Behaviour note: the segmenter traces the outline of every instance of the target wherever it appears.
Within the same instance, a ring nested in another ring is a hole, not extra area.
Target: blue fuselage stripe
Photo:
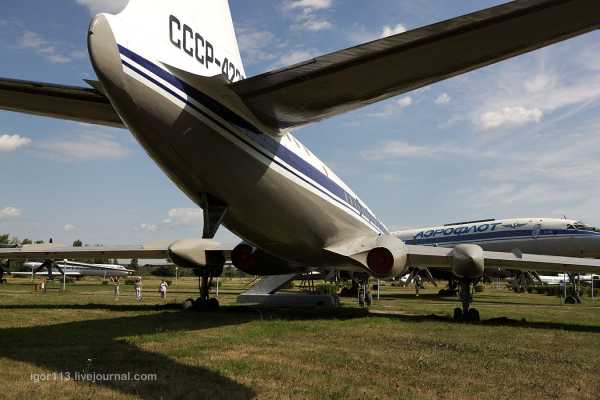
[[[507,231],[491,232],[463,235],[457,235],[451,236],[416,239],[408,239],[405,243],[415,245],[452,244],[477,241],[495,241],[515,239],[545,238],[552,237],[577,236],[600,236],[598,233],[588,231],[560,229],[547,229],[540,230],[538,234],[534,236],[534,230],[521,230]]]
[[[382,232],[388,233],[387,229],[366,209],[356,210],[348,200],[354,197],[312,165],[284,146],[269,136],[261,133],[257,128],[213,99],[197,90],[151,62],[122,46],[118,46],[121,52],[125,56],[174,86],[224,120],[234,124],[239,131],[243,133],[247,141],[233,130],[209,115],[198,107],[140,69],[123,60],[125,66],[151,82],[194,109],[228,132],[265,157],[281,166],[285,169],[354,213],[366,223],[370,224]],[[259,144],[289,165],[289,167],[278,161],[272,156],[257,148],[254,143]],[[308,177],[336,196],[336,198],[300,175],[297,170]]]

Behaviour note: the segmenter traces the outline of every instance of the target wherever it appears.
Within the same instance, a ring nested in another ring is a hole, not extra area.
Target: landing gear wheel
[[[566,296],[565,303],[568,304],[577,304],[577,301],[574,296],[568,296],[567,298]]]
[[[193,299],[189,298],[182,303],[182,308],[185,312],[194,308],[195,302]]]
[[[207,303],[207,309],[213,311],[219,309],[220,305],[218,300],[215,298],[209,298],[206,303]]]
[[[453,320],[459,322],[463,321],[463,314],[462,309],[457,307],[457,308],[454,309]]]
[[[466,320],[470,322],[480,322],[480,315],[478,310],[476,309],[469,309],[469,311],[468,311]]]

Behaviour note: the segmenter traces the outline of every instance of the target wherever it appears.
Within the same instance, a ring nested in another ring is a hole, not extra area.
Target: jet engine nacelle
[[[388,235],[383,235],[376,238],[373,242],[370,241],[360,244],[364,247],[370,247],[370,250],[365,251],[355,254],[351,257],[368,268],[373,276],[377,278],[387,278],[399,276],[405,274],[408,268],[407,263],[407,251],[405,243],[394,236]]]
[[[186,239],[179,240],[171,244],[168,249],[170,257],[176,265],[187,268],[216,267],[222,267],[225,263],[225,256],[223,252],[215,249],[218,244],[212,240],[200,239]]]
[[[452,254],[452,271],[455,276],[459,278],[472,279],[483,277],[485,265],[484,260],[485,259],[483,250],[480,246],[471,244],[461,244],[454,247]]]
[[[246,273],[252,275],[264,276],[271,275],[280,275],[307,271],[301,266],[295,265],[288,261],[271,255],[260,249],[246,243],[241,243],[232,250],[231,257],[232,264],[237,268]]]

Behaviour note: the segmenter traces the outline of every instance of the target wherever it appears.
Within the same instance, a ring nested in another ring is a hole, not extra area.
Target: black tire
[[[462,309],[461,309],[457,307],[457,308],[454,309],[453,318],[453,320],[459,322],[463,321],[463,314]]]
[[[189,298],[182,303],[182,308],[184,311],[188,311],[194,309],[195,305],[195,301],[193,299]]]
[[[577,303],[576,299],[572,296],[568,296],[567,298],[566,296],[565,303],[568,304],[575,304]]]
[[[472,308],[468,310],[467,320],[470,322],[479,322],[480,320],[480,315],[478,310],[473,308]]]
[[[219,301],[215,298],[211,298],[206,301],[207,309],[207,310],[212,311],[218,310],[220,306]]]

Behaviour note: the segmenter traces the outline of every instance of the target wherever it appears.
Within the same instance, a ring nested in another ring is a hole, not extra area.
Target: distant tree
[[[8,234],[4,234],[0,235],[0,244],[9,244],[10,235]]]
[[[42,244],[46,243],[42,240],[38,240],[34,242],[36,243],[34,244]]]
[[[83,243],[82,241],[78,239],[79,240],[75,240],[72,245],[74,247],[83,247]]]
[[[139,263],[137,258],[133,258],[135,259],[131,259],[129,266],[129,269],[137,270],[139,267]]]
[[[32,240],[28,239],[24,239],[21,241],[21,245],[29,245],[33,244]]]
[[[165,266],[161,266],[155,269],[151,274],[155,276],[164,277],[175,277],[176,275],[176,267],[173,265],[169,265]]]

